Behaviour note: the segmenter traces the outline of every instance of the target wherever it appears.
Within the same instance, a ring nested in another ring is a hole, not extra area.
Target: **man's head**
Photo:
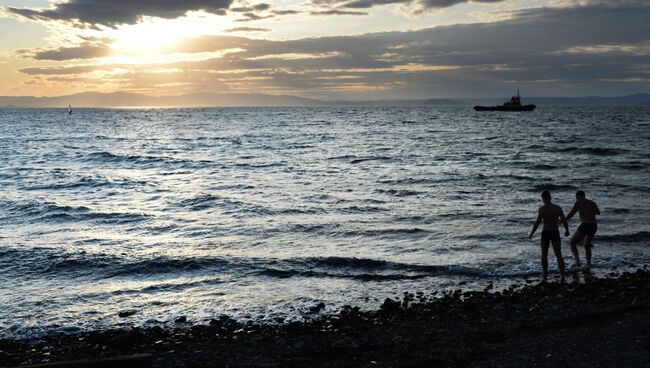
[[[550,203],[551,199],[551,195],[549,191],[547,190],[546,190],[542,192],[541,196],[544,203]]]
[[[580,190],[576,192],[576,199],[584,199],[586,198],[585,193],[585,192]]]

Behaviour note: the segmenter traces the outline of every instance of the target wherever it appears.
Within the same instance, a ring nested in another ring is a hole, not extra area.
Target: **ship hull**
[[[530,105],[526,105],[515,107],[493,106],[476,106],[475,105],[474,110],[479,111],[533,111],[536,107],[536,105],[532,104]]]

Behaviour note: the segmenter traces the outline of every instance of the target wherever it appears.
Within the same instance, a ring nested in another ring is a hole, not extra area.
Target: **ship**
[[[509,102],[505,102],[503,105],[491,106],[474,106],[474,110],[479,111],[532,111],[537,107],[534,104],[524,105],[521,104],[521,100],[519,92],[519,89],[517,89],[517,95],[512,97]]]

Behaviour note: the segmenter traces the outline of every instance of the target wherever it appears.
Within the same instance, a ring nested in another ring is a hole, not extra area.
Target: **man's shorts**
[[[577,230],[582,234],[584,235],[588,235],[592,236],[596,234],[597,230],[597,224],[595,223],[581,223]]]
[[[555,241],[559,242],[561,239],[559,230],[543,230],[541,234],[541,240],[542,244],[548,246],[551,241]]]

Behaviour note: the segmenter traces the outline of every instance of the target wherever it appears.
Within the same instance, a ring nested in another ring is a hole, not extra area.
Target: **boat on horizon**
[[[522,105],[520,96],[519,89],[517,89],[517,95],[512,97],[511,97],[510,101],[506,102],[502,105],[492,106],[474,106],[474,111],[533,111],[537,106],[533,104],[526,105]]]

